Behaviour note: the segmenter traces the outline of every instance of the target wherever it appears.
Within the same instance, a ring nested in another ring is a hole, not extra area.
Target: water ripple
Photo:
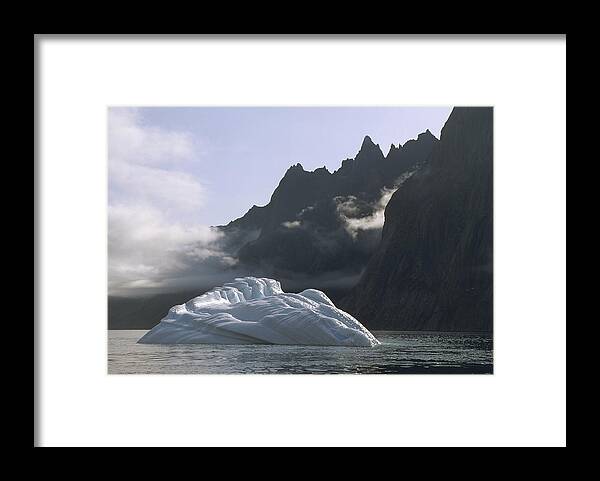
[[[493,373],[493,342],[490,336],[478,334],[436,333],[426,333],[383,331],[374,333],[383,344],[374,348],[307,346],[251,345],[159,345],[137,344],[136,342],[146,331],[110,330],[108,344],[108,370],[110,374],[230,374],[249,373],[322,374],[327,373],[350,374],[370,374],[393,373],[415,374],[426,373]]]

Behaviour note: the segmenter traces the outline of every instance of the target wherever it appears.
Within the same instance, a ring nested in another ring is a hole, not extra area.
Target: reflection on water
[[[364,373],[368,374],[395,373],[413,374],[418,373],[492,373],[493,345],[491,336],[477,334],[451,333],[424,333],[389,331],[374,331],[375,336],[381,341],[381,345],[373,348],[351,347],[291,346],[267,345],[159,345],[137,344],[136,341],[147,331],[137,330],[110,330],[108,338],[108,373],[114,374],[195,374],[284,373],[288,374],[331,373]]]

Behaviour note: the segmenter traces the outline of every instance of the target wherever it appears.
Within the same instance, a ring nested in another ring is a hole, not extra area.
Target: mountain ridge
[[[265,206],[253,206],[245,215],[217,228],[232,239],[245,238],[243,232],[256,232],[255,237],[248,242],[239,242],[232,246],[239,261],[260,275],[278,278],[299,275],[315,275],[343,271],[358,275],[379,241],[380,227],[373,223],[361,225],[360,219],[368,219],[377,213],[382,195],[397,187],[398,180],[411,169],[418,168],[426,159],[438,140],[427,130],[385,155],[367,134],[364,138],[356,157],[343,160],[340,167],[333,172],[323,167],[307,172],[299,162],[288,168]],[[351,216],[355,231],[349,232],[346,219]],[[343,203],[344,213],[339,209]]]

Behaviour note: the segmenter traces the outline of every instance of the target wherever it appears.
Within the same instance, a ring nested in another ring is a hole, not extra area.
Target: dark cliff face
[[[443,128],[440,141],[435,146],[427,163],[396,191],[387,206],[381,243],[357,285],[340,303],[340,307],[351,313],[370,329],[465,331],[492,331],[493,165],[493,109],[482,108],[455,108]]]
[[[299,164],[290,167],[273,193],[269,204],[263,207],[254,207],[245,215],[221,228],[237,246],[235,254],[243,266],[250,268],[255,273],[283,278],[295,277],[299,275],[313,276],[339,272],[359,274],[379,243],[381,230],[369,229],[349,232],[339,211],[341,203],[352,201],[352,214],[360,218],[372,215],[378,207],[377,202],[381,197],[383,189],[393,187],[401,175],[424,162],[438,140],[428,131],[403,146],[396,147],[386,156],[370,137],[366,136],[355,159],[346,159],[338,170],[332,173],[323,167],[309,173]]]

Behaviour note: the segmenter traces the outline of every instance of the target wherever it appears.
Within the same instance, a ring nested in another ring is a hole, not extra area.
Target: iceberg
[[[266,278],[244,277],[216,288],[183,304],[172,307],[164,319],[137,341],[143,344],[271,344],[372,347],[381,343],[359,321],[349,314],[337,308],[323,292],[315,289],[308,289],[298,293],[284,293],[278,281]]]

